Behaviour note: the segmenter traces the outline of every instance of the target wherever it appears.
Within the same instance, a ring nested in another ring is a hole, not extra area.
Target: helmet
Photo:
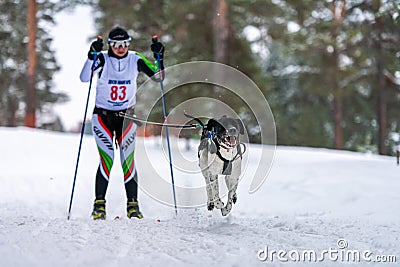
[[[131,39],[131,38],[126,30],[122,28],[117,26],[118,27],[114,27],[109,33],[108,38],[108,42],[115,41],[130,41]]]

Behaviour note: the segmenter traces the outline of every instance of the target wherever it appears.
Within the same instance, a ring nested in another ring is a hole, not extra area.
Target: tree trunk
[[[228,10],[228,3],[224,0],[214,0],[215,9],[214,7],[213,30],[213,37],[214,57],[214,61],[221,63],[227,64],[228,62],[227,52],[228,46],[229,29]]]
[[[379,154],[383,155],[387,155],[388,153],[388,147],[386,142],[387,134],[387,110],[386,87],[386,80],[382,70],[381,70],[379,74],[379,87],[377,101],[378,124],[378,146]]]
[[[37,61],[36,48],[37,22],[37,5],[36,0],[28,0],[28,14],[27,18],[28,40],[27,52],[28,60],[27,83],[26,94],[26,99],[25,122],[25,126],[35,128],[36,126],[36,65]]]
[[[17,126],[16,115],[18,104],[16,100],[11,96],[8,95],[7,98],[8,99],[7,104],[7,115],[6,122],[8,127],[15,127]]]
[[[341,97],[334,97],[334,129],[335,139],[334,146],[335,144],[335,149],[342,150],[343,148],[343,125],[342,127],[343,119],[343,102]]]
[[[344,141],[343,140],[343,97],[341,93],[342,89],[343,88],[339,88],[338,78],[337,75],[333,75],[334,79],[333,83],[334,89],[337,92],[333,94],[334,100],[333,98],[334,121],[334,148],[337,149],[342,150],[344,146],[343,145]],[[335,22],[335,26],[333,32],[333,37],[336,45],[336,39],[339,33],[341,24],[343,20],[345,13],[346,0],[343,0],[339,6],[337,5],[337,1],[333,1],[333,7],[332,11],[334,16]],[[334,57],[335,67],[336,67],[335,74],[339,72],[339,55],[337,45],[335,47],[332,57]]]
[[[229,31],[228,8],[228,4],[226,0],[214,0],[213,31],[213,57],[215,62],[226,64],[228,63],[228,45]],[[226,84],[225,80],[229,77],[225,77],[224,73],[219,65],[214,65],[213,73],[218,80],[219,84]],[[215,86],[213,92],[212,98],[218,99],[220,101],[225,102],[224,95],[224,89],[218,86]],[[214,116],[221,116],[226,114],[225,109],[223,105],[214,105],[213,112]]]
[[[378,55],[377,59],[377,79],[379,88],[377,94],[377,106],[378,128],[378,148],[379,154],[384,155],[388,155],[388,146],[386,142],[387,136],[387,109],[386,88],[387,84],[386,79],[384,73],[384,66],[385,66],[383,54],[384,54],[384,49],[382,46],[382,35],[383,27],[382,22],[380,17],[378,16],[375,21],[375,25],[377,32],[378,39],[377,44],[378,50],[383,56]],[[381,0],[375,0],[376,10],[379,10],[381,6]]]

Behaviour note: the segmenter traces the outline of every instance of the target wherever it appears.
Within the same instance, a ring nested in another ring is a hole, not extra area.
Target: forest
[[[53,92],[53,75],[61,68],[51,45],[54,40],[47,29],[55,23],[54,18],[58,12],[90,4],[94,11],[94,19],[97,31],[105,37],[113,26],[119,25],[128,29],[138,51],[148,51],[149,43],[148,37],[156,33],[165,46],[165,57],[166,67],[186,62],[199,61],[212,61],[232,66],[251,78],[268,101],[275,119],[278,145],[319,147],[377,153],[384,155],[394,155],[399,145],[400,117],[400,72],[399,68],[400,46],[400,2],[396,0],[188,0],[77,0],[71,1],[53,0],[0,0],[0,63],[0,126],[11,127],[22,126],[42,128],[36,121],[49,107],[68,101],[67,93]],[[166,98],[171,107],[184,100],[199,96],[201,89],[196,85],[190,85],[178,96]],[[253,117],[240,111],[241,102],[226,95],[224,101],[237,110],[247,128],[256,125]],[[258,141],[257,132],[248,139],[254,142]]]

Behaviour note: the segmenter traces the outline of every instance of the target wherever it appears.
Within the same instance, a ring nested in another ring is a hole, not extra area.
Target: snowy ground
[[[366,266],[365,260],[348,263],[342,256],[349,251],[357,251],[371,261],[367,266],[398,266],[400,259],[400,167],[396,167],[395,158],[365,154],[318,149],[283,147],[278,147],[271,172],[266,181],[256,193],[248,194],[249,175],[258,162],[250,154],[245,175],[239,184],[238,203],[234,207],[230,216],[222,217],[218,211],[208,212],[205,207],[178,210],[178,216],[174,217],[174,209],[161,204],[141,191],[139,197],[145,218],[141,220],[129,220],[125,218],[125,200],[120,167],[113,169],[107,200],[107,221],[91,221],[90,216],[94,195],[94,177],[98,162],[98,157],[93,137],[85,136],[78,174],[71,220],[67,222],[67,213],[79,140],[79,135],[54,133],[22,128],[0,128],[2,153],[0,181],[0,266],[303,266],[309,261],[295,260],[296,256],[308,251],[315,251],[321,266]],[[157,142],[149,140],[145,150],[153,157],[158,168],[163,168],[167,180],[169,173],[168,165]],[[145,180],[151,174],[144,158],[143,147],[138,144],[136,156],[140,179]],[[202,183],[202,176],[197,173],[182,178],[177,170],[177,182]],[[191,151],[182,153],[195,158],[197,141],[193,141]],[[376,261],[393,260],[390,255],[396,256],[397,263],[380,263]],[[262,148],[252,145],[250,151]],[[112,220],[116,215],[121,216],[121,220]],[[275,251],[281,250],[280,259]]]

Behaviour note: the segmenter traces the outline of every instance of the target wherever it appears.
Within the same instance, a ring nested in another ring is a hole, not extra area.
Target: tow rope
[[[195,124],[183,124],[185,125],[177,124],[171,124],[165,123],[153,122],[138,118],[135,116],[126,113],[121,111],[118,114],[119,117],[123,117],[139,123],[142,124],[144,123],[153,125],[169,127],[175,128],[190,129],[194,129],[202,127],[199,123]]]

